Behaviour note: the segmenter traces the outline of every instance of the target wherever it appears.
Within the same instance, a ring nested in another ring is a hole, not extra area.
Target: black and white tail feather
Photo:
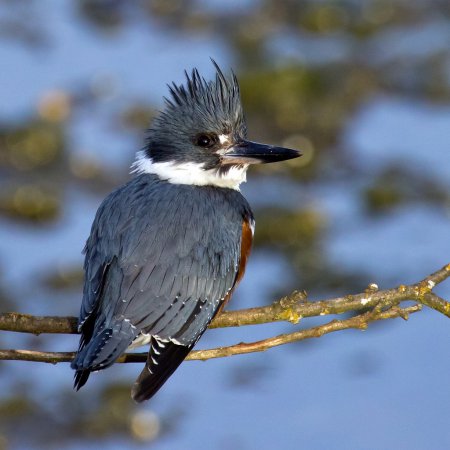
[[[150,348],[146,364],[144,368],[134,384],[131,393],[133,399],[139,403],[150,398],[154,395],[180,365],[194,346],[187,346],[181,345],[169,340],[163,340],[153,335],[150,342]]]

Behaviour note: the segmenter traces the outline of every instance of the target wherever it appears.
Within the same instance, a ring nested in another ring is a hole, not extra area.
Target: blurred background
[[[82,283],[82,248],[98,205],[110,190],[127,180],[134,153],[142,147],[145,130],[167,93],[166,82],[183,82],[183,71],[197,67],[207,79],[215,73],[209,58],[238,73],[251,139],[303,149],[304,157],[291,162],[252,169],[242,190],[255,210],[256,243],[245,278],[229,306],[233,309],[264,305],[295,289],[307,289],[310,299],[360,292],[372,281],[384,288],[417,281],[450,261],[450,2],[443,0],[286,1],[266,0],[221,1],[144,0],[125,2],[114,0],[54,1],[0,0],[0,310],[46,315],[78,315]],[[367,332],[347,331],[261,353],[213,361],[184,363],[155,398],[139,407],[130,400],[130,387],[141,368],[133,364],[119,365],[91,377],[87,386],[76,394],[72,391],[72,372],[67,364],[51,365],[21,362],[0,363],[0,449],[190,449],[409,449],[450,448],[449,321],[433,311],[425,310],[409,319],[373,324]],[[205,348],[254,340],[320,323],[322,319],[309,319],[297,325],[283,324],[208,331],[197,347]],[[72,352],[77,346],[78,336],[36,336],[1,332],[0,347]],[[450,300],[449,282],[436,291]]]

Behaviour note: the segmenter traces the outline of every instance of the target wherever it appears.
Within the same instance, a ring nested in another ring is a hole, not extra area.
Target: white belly
[[[140,335],[136,337],[136,339],[132,342],[128,348],[129,349],[133,349],[149,344],[151,339],[151,335],[150,334],[142,333]]]

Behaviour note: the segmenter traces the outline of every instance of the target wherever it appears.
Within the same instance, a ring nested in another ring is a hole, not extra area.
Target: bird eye
[[[197,137],[196,143],[198,146],[207,148],[212,146],[214,144],[214,140],[211,136],[204,134],[202,134]]]

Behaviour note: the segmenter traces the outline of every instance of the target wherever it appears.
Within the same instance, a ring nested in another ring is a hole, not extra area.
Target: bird
[[[251,208],[240,191],[240,184],[246,181],[246,171],[251,164],[277,162],[302,156],[300,151],[248,141],[238,79],[233,71],[226,76],[213,59],[215,72],[211,80],[207,80],[194,68],[191,73],[185,71],[186,83],[168,85],[170,97],[164,97],[164,107],[154,119],[148,131],[144,147],[139,151],[133,164],[131,180],[108,195],[100,205],[84,248],[84,284],[78,326],[81,336],[78,350],[71,364],[75,371],[74,387],[77,391],[85,384],[91,373],[108,368],[128,349],[149,345],[147,360],[131,391],[131,397],[138,403],[151,398],[175,371],[196,344],[214,317],[224,308],[244,274],[252,243],[255,223]]]

